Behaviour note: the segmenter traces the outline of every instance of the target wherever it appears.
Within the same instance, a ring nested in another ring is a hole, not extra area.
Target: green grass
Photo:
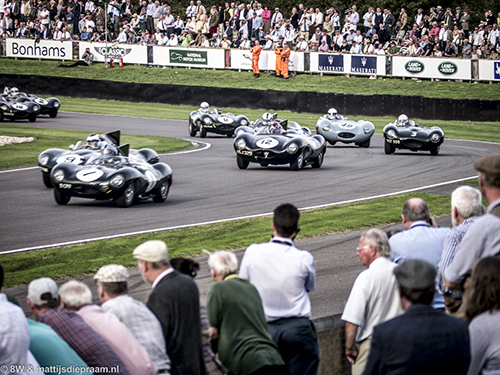
[[[277,79],[267,74],[262,74],[258,80],[253,79],[251,72],[239,72],[235,70],[212,70],[177,68],[161,68],[146,69],[146,66],[132,65],[127,65],[123,68],[104,69],[104,64],[96,63],[89,67],[70,69],[57,69],[55,61],[17,60],[6,58],[0,58],[0,71],[5,74],[39,75],[143,83],[187,85],[196,86],[243,88],[266,90],[270,89],[284,91],[311,91],[371,95],[375,94],[412,95],[458,99],[500,99],[500,91],[497,84],[490,85],[485,83],[475,84],[467,82],[442,81],[438,82],[409,80],[404,81],[398,78],[390,78],[374,80],[370,80],[366,77],[348,77],[341,75],[300,74],[286,81]]]
[[[122,264],[128,267],[135,267],[136,263],[131,254],[134,248],[143,242],[153,238],[165,241],[169,248],[169,257],[201,255],[204,248],[210,251],[243,249],[251,243],[268,241],[271,234],[271,217],[255,218],[200,226],[155,233],[94,242],[84,244],[13,254],[2,255],[1,259],[5,274],[4,286],[8,287],[28,283],[33,279],[49,275],[56,279],[74,278],[93,274],[103,265],[113,263]],[[396,223],[401,221],[401,208],[406,200],[412,197],[420,197],[428,203],[433,216],[441,216],[449,214],[450,197],[441,195],[420,193],[409,193],[370,201],[336,206],[327,208],[302,212],[300,221],[301,231],[298,239],[322,236],[335,233]]]
[[[37,165],[37,156],[43,151],[50,148],[57,148],[68,149],[69,145],[74,144],[80,140],[84,140],[92,130],[82,131],[51,129],[32,127],[26,127],[4,124],[0,124],[0,135],[22,137],[35,137],[35,141],[17,144],[10,144],[0,147],[0,169],[4,169],[17,167]],[[156,136],[139,136],[122,134],[121,139],[121,144],[130,143],[132,148],[136,149],[145,148],[151,148],[160,153],[172,152],[194,148],[195,146],[190,142],[178,139]]]

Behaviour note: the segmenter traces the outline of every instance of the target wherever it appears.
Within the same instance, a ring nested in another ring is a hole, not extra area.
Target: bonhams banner
[[[195,68],[209,68],[224,69],[224,49],[211,49],[189,48],[168,47],[162,46],[153,46],[153,63],[157,65],[172,66],[189,66]]]
[[[63,42],[50,40],[40,40],[39,42],[29,39],[20,39],[8,38],[6,41],[6,57],[32,58],[41,59],[69,60],[73,60],[72,47],[72,42],[68,41]]]
[[[99,62],[104,62],[107,53],[108,61],[112,59],[116,61],[122,56],[124,63],[133,64],[147,64],[147,46],[129,44],[107,43],[100,43],[80,42],[79,48],[80,60],[87,47],[94,56],[94,61]]]
[[[392,76],[412,78],[415,77],[455,80],[456,79],[471,80],[471,59],[437,58],[424,58],[412,57],[394,56],[392,63]]]
[[[357,55],[330,53],[311,52],[310,55],[310,71],[312,72],[360,75],[369,75],[386,76],[386,69],[385,64],[386,60],[385,56],[367,55]]]

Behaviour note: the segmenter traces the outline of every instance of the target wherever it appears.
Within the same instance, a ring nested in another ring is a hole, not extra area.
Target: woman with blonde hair
[[[471,361],[468,374],[496,374],[500,373],[500,257],[486,257],[477,262],[472,272],[470,283],[467,289],[467,297],[465,311],[466,317],[469,322],[469,329],[471,356]]]
[[[208,34],[209,30],[207,22],[207,16],[203,10],[204,9],[200,8],[196,18],[195,33],[197,33],[199,29],[200,30],[202,31],[202,34]]]

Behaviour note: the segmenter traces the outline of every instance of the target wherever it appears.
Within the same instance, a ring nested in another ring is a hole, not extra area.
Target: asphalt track
[[[134,232],[212,221],[271,212],[279,203],[290,202],[302,208],[396,192],[474,176],[473,161],[480,156],[498,151],[498,145],[468,141],[445,140],[439,156],[435,157],[426,152],[417,153],[398,151],[392,155],[384,155],[382,135],[375,135],[369,150],[346,145],[328,147],[322,169],[306,168],[298,172],[292,171],[287,167],[274,167],[266,168],[251,164],[248,170],[238,170],[231,139],[213,135],[202,140],[198,137],[190,139],[209,143],[211,147],[199,152],[161,156],[161,161],[168,163],[174,170],[173,184],[167,201],[161,205],[145,200],[126,209],[117,208],[114,202],[73,198],[67,206],[59,206],[55,203],[52,190],[44,187],[40,170],[34,168],[0,174],[0,199],[2,206],[0,221],[0,252]],[[120,129],[123,133],[188,138],[187,121],[152,119],[61,112],[57,119],[41,118],[33,125],[41,127],[86,130],[90,132],[103,132]],[[27,122],[17,122],[18,125],[33,126]]]

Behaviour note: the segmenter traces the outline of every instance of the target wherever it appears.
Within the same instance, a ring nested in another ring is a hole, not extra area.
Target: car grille
[[[271,151],[264,151],[260,150],[253,153],[253,154],[255,158],[268,159],[272,159],[275,157],[275,153]]]
[[[342,138],[348,138],[346,139],[353,138],[356,136],[354,134],[346,132],[341,132],[343,133],[339,133],[338,136]]]
[[[417,141],[413,140],[409,141],[405,141],[404,144],[409,148],[420,148],[422,146],[422,142]]]
[[[230,131],[234,129],[234,126],[229,125],[225,124],[224,125],[220,125],[217,127],[221,130],[226,131]]]
[[[96,186],[82,185],[73,185],[73,187],[74,191],[78,193],[87,195],[94,194],[98,193],[99,191]]]

